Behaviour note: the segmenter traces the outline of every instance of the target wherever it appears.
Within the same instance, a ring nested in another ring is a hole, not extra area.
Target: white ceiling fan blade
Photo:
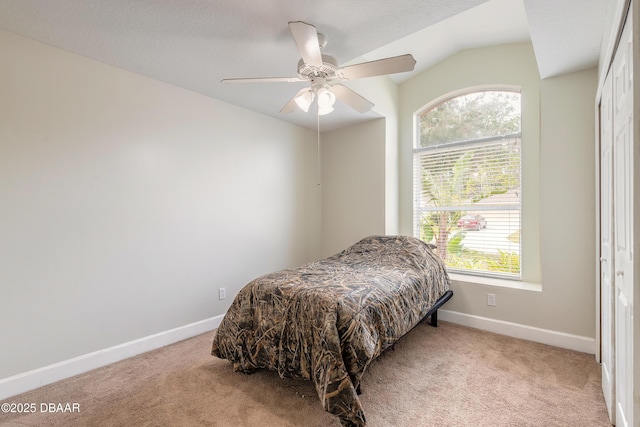
[[[331,86],[331,90],[338,99],[360,113],[364,113],[370,110],[374,105],[374,104],[355,92],[345,86],[339,84],[335,84]]]
[[[339,70],[337,74],[340,79],[348,80],[396,73],[410,71],[414,69],[416,61],[411,54],[404,55],[347,66]]]
[[[297,97],[310,90],[309,88],[304,88],[297,92],[295,96],[280,110],[280,113],[291,113],[295,111],[298,107],[295,101]]]
[[[289,23],[290,30],[296,43],[301,56],[305,64],[312,66],[319,67],[323,65],[323,62],[320,49],[317,32],[314,26],[301,21],[293,21]]]
[[[263,78],[237,78],[225,79],[221,80],[221,83],[257,83],[278,82],[295,82],[306,81],[302,79],[297,77],[265,77]]]

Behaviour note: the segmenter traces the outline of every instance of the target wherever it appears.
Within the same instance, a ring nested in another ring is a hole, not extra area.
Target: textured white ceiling
[[[595,66],[599,55],[608,8],[613,2],[606,0],[524,0],[527,15],[530,25],[532,41],[541,78],[546,78]]]
[[[279,110],[305,83],[290,83],[227,85],[219,83],[222,78],[267,76],[295,76],[299,55],[287,25],[288,21],[302,20],[313,24],[330,39],[324,52],[335,57],[340,64],[410,53],[417,59],[416,71],[392,76],[399,82],[455,52],[466,48],[528,40],[530,31],[542,78],[594,66],[597,62],[608,0],[523,0],[459,0],[329,0],[320,2],[308,0],[160,0],[1,0],[0,5],[0,28],[116,66],[310,128],[316,128],[316,116],[302,113],[280,114]],[[375,111],[362,115],[338,104],[335,112],[321,118],[323,129],[327,130],[379,116]]]

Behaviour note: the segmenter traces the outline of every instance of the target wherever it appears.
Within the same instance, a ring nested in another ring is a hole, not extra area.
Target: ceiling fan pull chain
[[[320,115],[318,112],[317,117],[317,186],[320,187],[321,185],[321,163],[320,152],[321,154],[320,145]]]

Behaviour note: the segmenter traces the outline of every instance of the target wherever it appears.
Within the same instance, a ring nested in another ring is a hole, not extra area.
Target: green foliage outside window
[[[420,146],[425,147],[460,141],[467,141],[487,137],[519,133],[521,124],[520,115],[520,94],[515,92],[491,91],[483,91],[457,97],[445,101],[424,113],[420,117]]]

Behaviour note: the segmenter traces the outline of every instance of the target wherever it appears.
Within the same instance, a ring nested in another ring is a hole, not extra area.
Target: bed
[[[262,368],[277,371],[280,376],[312,380],[324,409],[337,416],[343,426],[366,426],[365,415],[358,397],[361,378],[371,362],[426,317],[430,317],[433,326],[437,325],[437,309],[450,298],[449,279],[443,263],[430,245],[410,236],[369,236],[336,255],[298,267],[267,274],[252,281],[239,292],[220,324],[212,343],[212,355],[231,361],[235,370],[246,373]]]

